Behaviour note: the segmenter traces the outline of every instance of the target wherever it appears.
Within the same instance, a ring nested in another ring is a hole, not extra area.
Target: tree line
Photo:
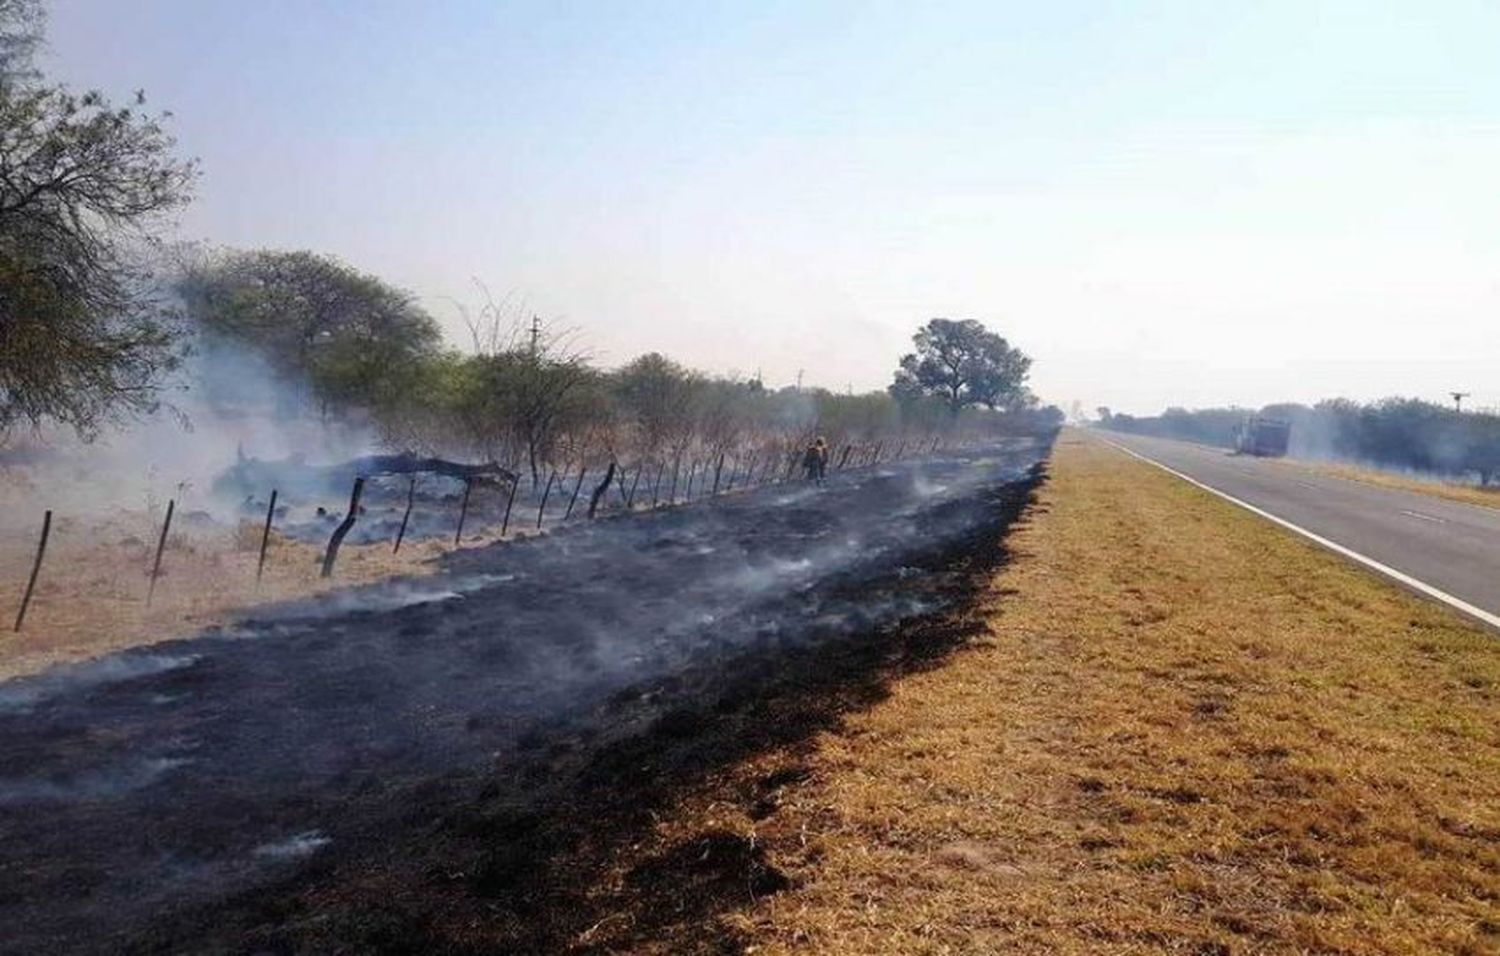
[[[250,350],[265,360],[277,375],[306,389],[305,398],[330,417],[365,417],[389,447],[500,463],[539,484],[572,463],[618,461],[677,469],[692,461],[787,462],[818,435],[838,450],[884,443],[886,454],[919,447],[939,436],[954,440],[983,434],[1044,432],[1062,423],[1059,410],[1039,408],[1024,383],[1030,360],[977,322],[934,319],[921,328],[888,390],[843,395],[818,387],[769,387],[759,380],[701,373],[653,351],[613,369],[598,368],[567,331],[558,332],[507,303],[490,301],[465,317],[470,339],[465,350],[445,345],[435,321],[408,294],[336,260],[312,252],[218,251],[187,262],[176,279],[184,313],[204,350]]]
[[[1326,400],[1311,406],[1293,403],[1272,404],[1258,410],[1234,407],[1191,410],[1172,407],[1159,416],[1137,417],[1100,409],[1100,426],[1120,431],[1186,440],[1232,448],[1234,431],[1247,415],[1259,414],[1291,422],[1291,453],[1302,457],[1329,458],[1459,478],[1474,478],[1486,486],[1500,477],[1500,415],[1488,412],[1461,412],[1447,405],[1411,398],[1393,397],[1367,403],[1343,399]]]

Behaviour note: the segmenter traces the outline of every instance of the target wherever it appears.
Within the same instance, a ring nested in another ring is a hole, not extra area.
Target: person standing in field
[[[826,478],[828,458],[828,449],[825,439],[820,436],[808,447],[804,455],[803,464],[807,479],[822,485]]]

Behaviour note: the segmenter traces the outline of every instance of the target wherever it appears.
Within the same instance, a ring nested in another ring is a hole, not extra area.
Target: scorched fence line
[[[585,515],[592,520],[608,509],[608,491],[615,486],[620,513],[681,506],[693,502],[696,479],[697,500],[797,480],[802,471],[802,449],[775,451],[762,448],[736,451],[717,450],[706,456],[647,457],[625,465],[613,458],[608,461],[602,480],[593,488]],[[535,528],[539,532],[549,520],[547,508],[554,486],[568,501],[560,522],[571,520],[591,468],[580,461],[575,477],[572,464],[551,471],[539,498]],[[332,578],[341,546],[362,512],[361,500],[366,476],[354,478],[347,510],[324,548],[319,577]],[[911,443],[904,440],[892,455],[883,458],[884,441],[867,444],[844,443],[829,470],[840,471],[903,459]],[[14,623],[14,632],[21,632],[31,608],[53,528],[53,510],[44,512],[40,536]],[[151,607],[163,575],[163,561],[170,549],[170,530],[177,501],[169,499],[146,580],[145,607]],[[279,489],[272,487],[260,536],[254,579],[257,592],[261,584],[275,526]],[[391,550],[398,552],[405,537],[417,487],[415,475],[409,481],[404,512]],[[475,478],[463,478],[465,485],[456,520],[454,547],[460,546]],[[505,539],[521,480],[520,475],[511,475],[499,537]],[[914,453],[925,456],[972,443],[960,440],[944,444],[941,438],[934,438],[929,446]],[[644,476],[650,492],[650,504],[638,508],[635,499]],[[571,479],[571,493],[565,490]]]

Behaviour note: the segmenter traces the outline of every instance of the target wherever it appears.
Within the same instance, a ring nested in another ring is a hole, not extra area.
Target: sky
[[[884,387],[915,329],[930,317],[977,318],[1034,357],[1032,388],[1047,401],[1139,413],[1197,406],[1472,392],[1475,406],[1500,405],[1500,5],[1487,2],[1260,2],[684,3],[505,3],[492,0],[53,0],[47,69],[56,80],[169,109],[182,152],[203,162],[198,197],[179,222],[180,237],[236,247],[306,248],[331,254],[416,293],[459,345],[466,335],[456,304],[503,298],[575,335],[606,366],[655,350],[706,370],[859,390]]]

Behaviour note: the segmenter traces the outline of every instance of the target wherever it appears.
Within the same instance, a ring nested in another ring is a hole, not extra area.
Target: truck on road
[[[1245,418],[1235,433],[1234,446],[1236,453],[1265,457],[1282,457],[1287,453],[1291,428],[1290,421],[1258,415],[1252,415]]]

